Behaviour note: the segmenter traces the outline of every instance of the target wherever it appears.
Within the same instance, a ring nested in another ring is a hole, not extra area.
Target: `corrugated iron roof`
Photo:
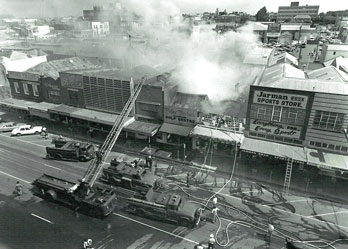
[[[245,57],[243,61],[244,64],[261,65],[266,65],[268,64],[268,60],[273,50],[274,49],[269,48],[259,47],[255,47],[255,48],[250,50],[249,52]]]
[[[242,144],[241,145],[240,149],[243,150],[247,151],[260,153],[275,156],[286,160],[287,158],[291,158],[297,161],[303,162],[307,162],[306,154],[303,147],[299,147],[290,145],[282,144],[268,141],[251,138],[245,137]]]
[[[160,125],[158,124],[150,123],[139,121],[135,121],[124,127],[124,130],[133,132],[141,134],[148,136],[151,136],[155,135],[160,127]]]
[[[163,123],[159,131],[162,132],[168,133],[169,134],[173,134],[185,137],[188,136],[193,128],[191,127],[184,126],[167,123]]]
[[[315,149],[313,149],[305,148],[308,160],[308,164],[316,166],[322,166],[330,168],[348,170],[348,156],[346,155],[342,155],[335,153],[326,152],[321,150]]]
[[[320,81],[316,79],[300,79],[288,78],[284,78],[270,85],[269,86],[269,87],[276,88],[294,90],[324,93],[343,95],[348,95],[348,83],[338,82],[324,81]]]
[[[80,108],[75,107],[62,104],[55,107],[51,108],[50,109],[49,107],[48,112],[60,114],[66,115],[70,116],[70,114],[80,109]]]
[[[286,52],[281,52],[283,53],[276,54],[272,54],[270,57],[268,64],[268,66],[271,66],[277,64],[283,63],[287,63],[291,64],[298,65],[298,61],[296,57]]]
[[[324,67],[319,69],[307,72],[307,75],[309,79],[316,79],[328,81],[342,82],[346,81],[336,68],[332,66],[327,66],[329,67]]]
[[[239,133],[230,132],[213,128],[204,127],[199,125],[196,125],[190,133],[194,136],[199,136],[207,138],[210,138],[222,141],[231,143],[234,142],[240,142],[244,139],[244,135]]]
[[[348,51],[348,44],[324,44],[324,46],[327,46],[327,51],[331,50],[338,51]]]
[[[46,77],[50,77],[56,80],[59,76],[59,72],[72,70],[81,69],[88,69],[101,67],[101,65],[96,65],[84,58],[74,57],[71,58],[68,58],[57,60],[46,62],[44,62],[34,67],[30,68],[27,72],[38,73],[36,74],[42,75]]]
[[[301,70],[293,66],[286,63],[284,63],[280,64],[274,65],[265,69],[260,82],[259,85],[264,86],[269,86],[273,84],[273,83],[283,79],[284,78],[293,78],[304,79],[306,78],[305,73]]]
[[[101,112],[87,109],[78,109],[70,114],[71,117],[73,117],[77,118],[94,122],[98,122],[109,125],[113,125],[118,115]],[[131,119],[131,117],[127,117],[126,122]]]
[[[198,111],[202,109],[202,104],[206,103],[208,99],[208,95],[190,94],[186,93],[176,92],[171,102],[171,106],[193,109]]]
[[[115,79],[120,80],[130,81],[131,77],[133,80],[137,80],[142,78],[143,76],[147,75],[148,79],[156,76],[161,74],[162,73],[158,71],[152,67],[145,65],[141,65],[130,69],[117,70],[119,69],[107,70],[97,70],[93,71],[93,70],[85,72],[81,71],[82,74],[86,76],[99,77],[103,77]],[[78,73],[80,72],[76,72],[74,73]]]

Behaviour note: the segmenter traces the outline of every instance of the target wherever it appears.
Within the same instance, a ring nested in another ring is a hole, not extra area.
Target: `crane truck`
[[[91,161],[83,177],[79,182],[75,182],[51,175],[45,174],[32,182],[34,186],[33,191],[38,195],[49,200],[71,206],[80,211],[92,216],[107,216],[114,210],[116,203],[116,195],[112,189],[107,187],[96,187],[94,185],[103,167],[104,161],[109,155],[125,123],[146,80],[144,76],[135,88],[134,93],[129,98],[120,114],[114,123],[112,128],[103,144],[96,153],[96,157]]]

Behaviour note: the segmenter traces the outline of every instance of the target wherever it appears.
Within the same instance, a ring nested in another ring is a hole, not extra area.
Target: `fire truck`
[[[136,165],[132,162],[117,162],[116,160],[112,160],[109,167],[104,169],[100,180],[105,183],[120,187],[126,188],[137,192],[141,194],[146,194],[150,188],[154,186],[155,183],[158,178],[151,170],[145,168],[144,165]]]
[[[146,80],[144,76],[136,86],[133,93],[126,103],[122,111],[115,121],[112,128],[103,144],[96,153],[96,157],[91,161],[83,177],[80,181],[76,182],[45,174],[32,182],[34,186],[33,191],[37,194],[49,200],[54,201],[74,207],[76,209],[91,215],[102,216],[107,216],[114,210],[116,203],[116,196],[113,191],[107,187],[101,186],[99,187],[94,185],[103,167],[104,162],[109,155],[116,141],[120,134],[123,127],[126,123],[127,118],[130,113],[141,90]]]
[[[51,159],[53,158],[57,160],[70,160],[84,162],[88,161],[94,158],[95,156],[95,149],[93,145],[93,144],[81,142],[71,141],[65,141],[64,144],[59,144],[59,146],[51,147],[46,147],[46,157]],[[58,142],[62,143],[62,140]]]
[[[144,197],[140,196],[136,196],[126,199],[127,203],[126,210],[127,211],[141,217],[145,217],[163,221],[172,222],[176,223],[182,226],[190,227],[194,227],[199,219],[200,218],[196,215],[201,212],[199,210],[201,205],[195,202],[191,202],[180,195],[175,193],[161,192],[155,191],[152,187]]]
[[[90,189],[91,193],[88,193],[88,198],[86,198],[83,188],[79,188],[75,189],[76,183],[73,181],[50,175],[44,174],[32,183],[36,189],[35,194],[50,201],[57,202],[61,203],[88,215],[99,217],[103,217],[108,215],[114,210],[115,204],[116,196],[112,189],[102,188],[98,188]]]

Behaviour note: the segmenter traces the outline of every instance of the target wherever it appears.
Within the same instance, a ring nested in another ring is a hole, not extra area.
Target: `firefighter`
[[[84,249],[93,249],[92,244],[92,242],[93,244],[92,239],[86,239],[88,240],[84,241],[83,246]]]
[[[41,131],[41,137],[45,139],[48,139],[48,135],[47,128],[45,127],[43,127]]]
[[[269,240],[270,242],[274,231],[274,227],[272,223],[270,222],[268,226],[267,231]]]
[[[202,210],[203,212],[202,208],[198,208],[195,212],[194,216],[195,222],[196,220],[196,224],[194,225],[198,226],[200,222],[202,214]]]
[[[18,197],[20,197],[23,193],[22,188],[23,190],[23,186],[19,183],[21,182],[17,181],[16,184],[14,192],[17,196]]]
[[[186,179],[186,183],[187,187],[190,187],[190,182],[191,176],[190,172],[187,172]]]
[[[211,212],[212,212],[213,218],[213,223],[215,223],[217,219],[217,213],[219,209],[220,208],[214,207],[216,208],[213,208]]]
[[[97,152],[96,150],[96,154],[97,164],[100,164],[102,161],[103,151],[102,153],[99,149]]]
[[[218,200],[216,196],[215,196],[212,201],[213,205],[213,208],[216,208],[217,206],[217,202]]]
[[[152,169],[152,166],[153,160],[150,152],[149,155],[145,158],[146,162],[146,166],[151,169]]]
[[[201,243],[197,244],[194,248],[195,249],[204,249],[203,245],[201,244],[203,243]]]
[[[208,241],[208,249],[214,249],[215,242],[216,242],[213,234],[210,234],[210,237]]]

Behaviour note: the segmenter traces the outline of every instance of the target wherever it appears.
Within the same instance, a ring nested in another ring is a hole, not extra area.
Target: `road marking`
[[[34,143],[37,142],[51,142],[49,140],[41,139],[39,140],[21,140],[21,141]]]
[[[272,206],[284,204],[289,203],[300,202],[307,201],[309,200],[303,199],[299,200],[288,201],[275,203],[268,204],[264,204],[261,206]]]
[[[0,173],[8,176],[13,178],[24,182],[28,184],[31,184],[31,182],[25,180],[17,177],[9,174],[2,171],[0,171]]]
[[[9,137],[2,134],[0,134],[0,136],[5,137],[11,139],[12,139],[26,143],[34,145],[41,147],[46,147],[46,146],[38,144],[33,143],[20,139],[13,137]]]
[[[198,242],[191,240],[181,236],[175,234],[161,229],[153,226],[136,220],[120,214],[114,213],[113,214],[115,215],[129,220],[137,223],[151,228],[158,231],[168,234],[186,241],[196,244],[198,244]]]
[[[31,215],[42,220],[51,224],[55,224],[54,223],[42,217],[35,214],[31,213]]]
[[[310,216],[305,216],[308,218],[318,217],[332,215],[333,214],[337,214],[348,213],[348,211],[341,211],[337,212],[327,213],[321,214]]]

